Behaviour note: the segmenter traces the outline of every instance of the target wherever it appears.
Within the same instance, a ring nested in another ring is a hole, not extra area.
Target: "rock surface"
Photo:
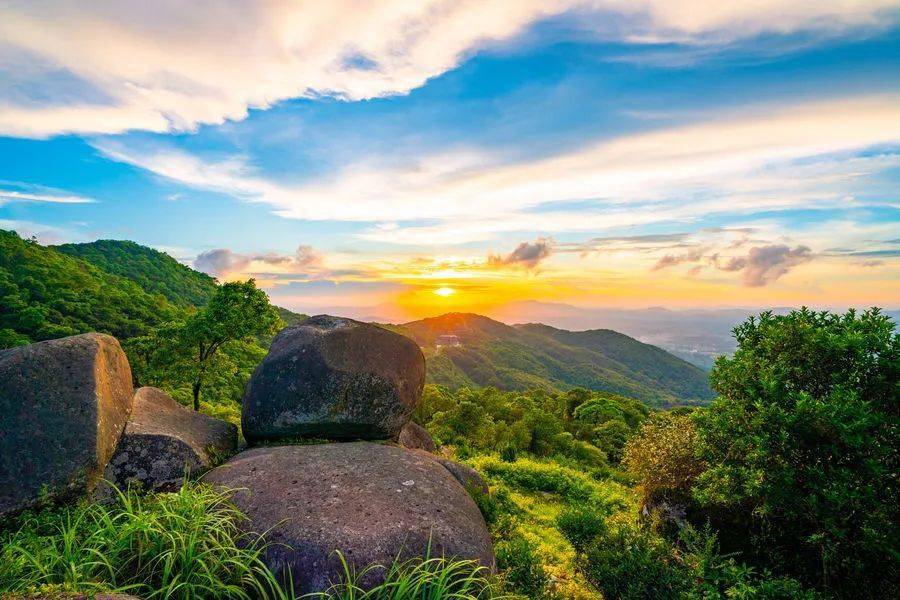
[[[116,451],[106,467],[104,478],[122,489],[132,482],[138,481],[145,487],[156,491],[177,489],[184,477],[211,467],[235,451],[237,444],[237,427],[230,423],[184,408],[162,390],[144,386],[135,392],[132,413]]]
[[[267,356],[255,371],[245,391],[242,412],[242,429],[247,442],[274,441],[298,437],[321,438],[338,440],[395,438],[406,423],[421,397],[425,375],[425,360],[417,344],[409,339],[380,327],[343,318],[320,315],[281,331],[276,337]]]
[[[430,434],[426,429],[414,422],[411,421],[402,428],[398,437],[398,443],[402,446],[409,449],[421,449],[430,452],[434,452],[438,449]]]
[[[297,591],[304,593],[324,590],[340,578],[341,568],[334,551],[339,549],[350,563],[359,569],[374,563],[389,564],[396,558],[425,557],[430,543],[431,555],[475,559],[493,569],[494,559],[489,535],[480,511],[462,487],[437,461],[395,446],[362,442],[258,448],[246,451],[205,475],[203,481],[236,490],[234,502],[249,517],[247,529],[256,532],[269,532],[267,540],[272,543],[264,560],[277,573],[291,572]],[[371,573],[365,585],[377,583],[378,573]]]
[[[124,352],[115,338],[104,334],[90,333],[0,351],[0,496],[0,515],[29,507],[43,497],[51,499],[82,495],[93,489],[114,452],[131,410],[133,389],[131,370]]]
[[[479,490],[483,493],[487,494],[489,490],[487,483],[479,472],[473,468],[461,463],[452,460],[437,454],[433,454],[421,449],[409,449],[408,451],[436,462],[446,469],[467,491],[475,490]]]

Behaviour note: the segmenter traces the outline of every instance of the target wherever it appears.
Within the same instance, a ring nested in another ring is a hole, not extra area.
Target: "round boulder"
[[[408,338],[378,326],[343,318],[320,315],[283,330],[275,338],[268,354],[254,372],[244,394],[242,412],[242,429],[247,442],[274,441],[300,437],[342,440],[396,438],[420,400],[425,378],[425,360],[417,344]]]
[[[131,370],[125,354],[116,339],[105,334],[89,333],[0,351],[0,515],[17,511],[33,505],[41,499],[56,499],[86,494],[94,488],[116,447],[130,413],[133,393]]]
[[[479,509],[456,479],[438,462],[399,447],[365,442],[311,445],[256,448],[243,452],[205,475],[203,481],[235,491],[234,503],[249,518],[245,526],[249,531],[265,533],[270,544],[265,559],[269,568],[284,577],[289,571],[296,589],[303,593],[322,591],[339,581],[343,572],[336,550],[358,571],[372,564],[389,565],[392,561],[429,555],[473,559],[493,570],[494,560],[490,537]],[[363,585],[376,584],[383,571],[370,572]]]
[[[437,447],[429,432],[423,427],[412,421],[411,421],[402,428],[398,437],[398,443],[402,446],[409,449],[420,449],[429,452],[435,452]]]
[[[116,451],[106,468],[104,478],[122,489],[136,481],[146,488],[158,491],[177,489],[184,477],[210,468],[234,452],[237,445],[237,427],[230,423],[184,408],[162,390],[151,387],[142,387],[135,392],[132,413]]]

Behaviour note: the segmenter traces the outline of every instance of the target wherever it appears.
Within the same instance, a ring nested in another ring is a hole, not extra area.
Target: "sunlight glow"
[[[439,296],[444,297],[448,297],[452,295],[456,292],[453,288],[447,287],[442,287],[435,289],[433,293]]]

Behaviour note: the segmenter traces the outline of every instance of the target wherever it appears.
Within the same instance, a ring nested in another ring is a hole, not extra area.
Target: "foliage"
[[[360,571],[355,571],[342,554],[337,552],[343,568],[342,580],[324,592],[310,595],[305,598],[327,600],[466,600],[485,600],[502,597],[489,572],[475,561],[446,559],[427,556],[422,559],[411,559],[407,561],[396,561],[387,567],[380,565],[371,565]],[[363,584],[363,579],[383,572],[383,582],[372,586]]]
[[[578,387],[621,394],[638,399],[655,407],[686,403],[705,403],[713,397],[705,373],[698,368],[658,348],[608,330],[569,332],[541,325],[509,326],[479,315],[452,313],[392,327],[413,339],[425,349],[428,381],[455,390],[479,387],[493,387],[503,390],[541,389],[547,392],[563,391]],[[461,346],[436,348],[437,336],[448,333],[459,335]]]
[[[201,392],[204,386],[211,384],[219,389],[239,381],[240,366],[248,361],[231,360],[242,355],[255,365],[265,354],[255,346],[255,336],[271,334],[280,324],[279,318],[264,292],[256,287],[254,279],[244,282],[229,282],[218,288],[206,307],[189,316],[185,321],[165,324],[148,335],[130,341],[127,346],[129,353],[134,359],[134,369],[140,382],[152,382],[163,387],[190,386],[194,409],[199,410]]]
[[[216,280],[203,273],[194,270],[182,264],[167,254],[130,241],[112,240],[100,240],[89,243],[55,245],[55,250],[92,264],[105,272],[131,280],[150,294],[161,294],[174,305],[183,308],[198,307],[207,304],[217,290]]]
[[[4,331],[0,339],[5,347],[93,331],[108,333],[120,338],[144,334],[152,327],[175,318],[180,312],[162,296],[148,293],[129,280],[103,271],[86,262],[69,256],[31,240],[23,240],[12,232],[0,230],[0,331]]]
[[[17,526],[3,534],[0,552],[0,593],[33,593],[48,588],[90,594],[115,591],[139,595],[143,598],[282,598],[283,594],[271,573],[260,560],[265,547],[258,537],[239,533],[241,513],[229,503],[228,495],[201,485],[186,484],[177,492],[143,497],[132,491],[121,493],[114,504],[80,504],[20,515]]]
[[[605,518],[609,512],[596,505],[581,504],[568,507],[560,513],[557,519],[557,526],[576,551],[584,551],[593,540],[605,532],[607,528]]]
[[[516,535],[502,541],[495,546],[495,551],[497,567],[503,574],[503,580],[508,589],[516,593],[524,595],[530,598],[539,598],[544,596],[549,580],[535,547],[525,538],[520,535]]]
[[[702,455],[709,467],[697,480],[693,495],[719,527],[723,538],[765,565],[798,576],[837,595],[850,597],[860,588],[882,597],[897,595],[900,549],[898,467],[900,440],[898,433],[898,375],[900,371],[900,342],[892,321],[875,310],[840,315],[803,309],[782,317],[765,313],[735,329],[738,349],[732,358],[719,358],[710,378],[722,398],[695,416]]]
[[[647,421],[625,447],[623,465],[638,478],[644,494],[645,502],[651,502],[657,499],[670,498],[681,500],[689,497],[691,485],[704,469],[704,463],[697,457],[698,435],[690,414],[680,414],[668,412],[656,415]]]

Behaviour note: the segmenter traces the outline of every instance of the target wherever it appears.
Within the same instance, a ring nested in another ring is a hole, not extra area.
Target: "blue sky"
[[[577,2],[293,3],[160,3],[151,11],[129,1],[106,7],[52,2],[10,3],[0,9],[0,226],[50,242],[117,238],[151,245],[222,278],[255,276],[281,303],[308,310],[340,308],[419,314],[451,308],[487,309],[515,299],[563,301],[587,306],[808,304],[824,306],[899,304],[900,202],[900,5],[896,2],[763,2],[724,6],[699,0],[679,3]],[[449,300],[432,298],[428,291],[448,284],[460,292]]]

